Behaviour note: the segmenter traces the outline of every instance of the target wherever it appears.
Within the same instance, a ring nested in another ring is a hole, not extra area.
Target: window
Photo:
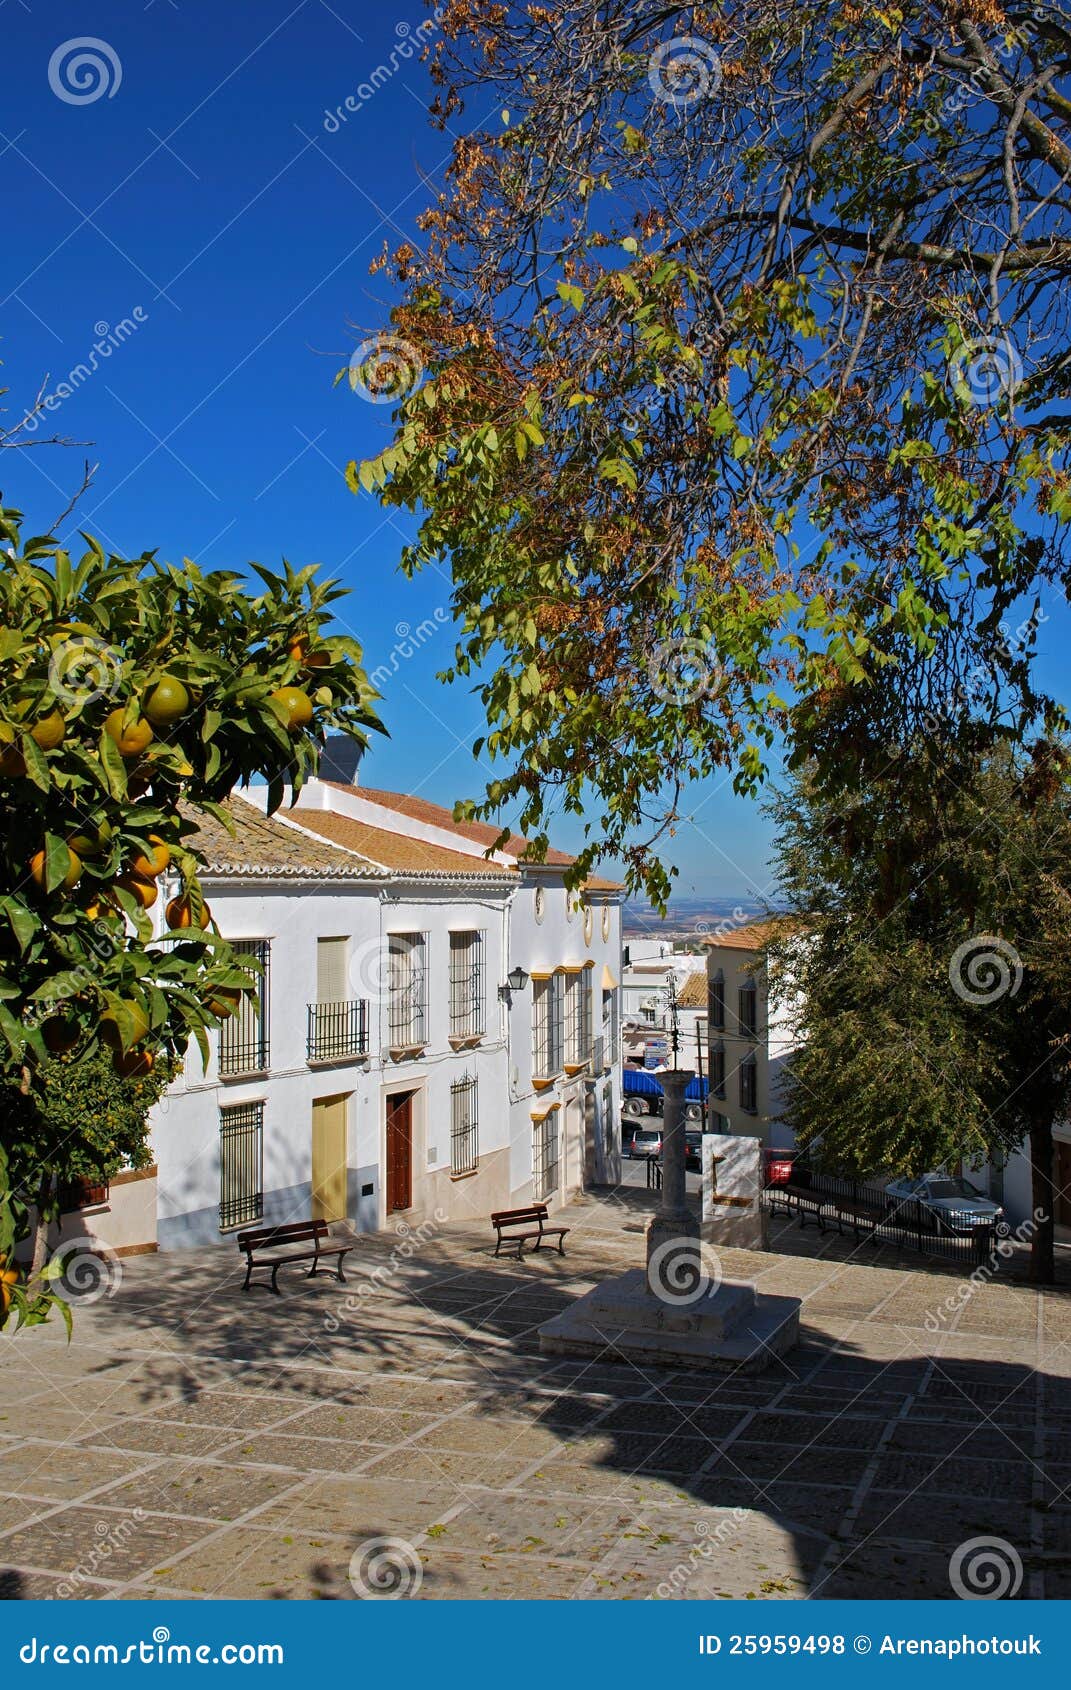
[[[251,1223],[263,1218],[263,1101],[223,1107],[220,1111],[220,1192],[219,1223],[222,1230]]]
[[[348,1056],[368,1054],[368,1025],[367,1002],[349,998],[348,957],[349,940],[343,936],[317,939],[317,995],[315,1003],[308,1005],[307,1056],[309,1061],[337,1060]]]
[[[604,1060],[606,1065],[612,1066],[619,1060],[619,996],[616,989],[607,990],[602,991],[602,1022],[604,1046]]]
[[[240,940],[232,943],[235,955],[252,958],[261,964],[255,995],[243,993],[236,1012],[222,1022],[219,1041],[219,1073],[226,1076],[267,1071],[270,1063],[269,1038],[269,977],[270,943],[266,940]]]
[[[75,1176],[70,1180],[59,1185],[58,1198],[60,1211],[64,1213],[85,1208],[103,1206],[109,1202],[110,1192],[110,1183],[107,1179],[99,1180],[89,1176]]]
[[[463,1175],[475,1171],[478,1166],[478,1099],[476,1078],[467,1074],[451,1086],[451,1175]]]
[[[426,936],[422,934],[391,934],[389,938],[388,1007],[389,1044],[392,1049],[421,1047],[426,1040]]]
[[[536,1200],[543,1201],[557,1193],[558,1187],[558,1109],[553,1109],[535,1125],[533,1153],[533,1175]]]
[[[757,1035],[757,991],[755,982],[752,980],[738,990],[738,1014],[741,1036],[754,1039]]]
[[[748,1113],[755,1113],[757,1109],[756,1094],[757,1088],[756,1083],[757,1077],[755,1057],[749,1055],[741,1064],[739,1070],[740,1107]]]
[[[726,1068],[725,1047],[723,1042],[719,1040],[716,1044],[711,1045],[709,1054],[710,1088],[713,1094],[720,1099],[725,1097],[725,1080]]]
[[[591,1054],[591,998],[590,985],[586,972],[569,974],[565,978],[565,1060],[571,1066],[580,1066],[588,1060]]]
[[[534,1041],[533,1062],[534,1074],[538,1077],[549,1078],[559,1073],[563,1065],[564,1019],[564,1003],[563,976],[558,973],[534,981]]]
[[[725,1025],[725,988],[723,971],[719,970],[708,982],[708,1017],[711,1027],[718,1030],[723,1030]]]
[[[483,955],[485,938],[481,931],[451,932],[450,937],[450,1036],[458,1040],[482,1037],[485,1029]]]

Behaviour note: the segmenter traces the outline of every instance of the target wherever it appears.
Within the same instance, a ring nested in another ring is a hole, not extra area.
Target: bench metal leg
[[[277,1282],[277,1277],[280,1264],[276,1264],[272,1269],[270,1290],[277,1296],[281,1295]]]
[[[344,1251],[338,1256],[337,1265],[336,1276],[339,1282],[346,1283],[343,1268],[345,1258],[349,1251]]]
[[[251,1258],[247,1263],[247,1269],[244,1283],[242,1288],[244,1292],[248,1292],[250,1285],[250,1280],[253,1264]]]

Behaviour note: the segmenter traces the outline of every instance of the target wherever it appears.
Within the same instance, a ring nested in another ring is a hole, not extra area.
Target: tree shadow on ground
[[[990,1343],[944,1345],[918,1324],[872,1326],[883,1355],[865,1354],[858,1314],[802,1319],[800,1347],[761,1373],[695,1373],[541,1355],[537,1327],[624,1263],[621,1234],[650,1211],[650,1195],[625,1188],[614,1195],[614,1226],[574,1229],[575,1257],[496,1258],[481,1232],[426,1238],[367,1235],[347,1265],[347,1286],[291,1268],[281,1276],[284,1296],[241,1290],[242,1271],[228,1248],[130,1262],[114,1299],[76,1314],[76,1348],[86,1347],[85,1381],[122,1381],[136,1413],[91,1442],[130,1451],[136,1430],[185,1419],[211,1425],[240,1396],[294,1411],[283,1438],[259,1439],[255,1425],[232,1462],[256,1472],[275,1461],[308,1469],[309,1509],[354,1552],[371,1537],[400,1539],[420,1557],[421,1595],[536,1595],[549,1569],[571,1568],[569,1595],[953,1597],[970,1581],[974,1539],[1001,1539],[989,1569],[1010,1595],[1071,1596],[1071,1379],[1035,1372],[1022,1358],[994,1359]],[[305,1550],[308,1594],[351,1595],[344,1558]],[[933,1275],[935,1306],[955,1280]],[[456,1497],[455,1518],[442,1519],[446,1490]],[[629,1239],[627,1260],[642,1261],[642,1245]]]

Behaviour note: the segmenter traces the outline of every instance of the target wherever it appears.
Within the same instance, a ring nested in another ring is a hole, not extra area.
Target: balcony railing
[[[604,1072],[609,1066],[609,1057],[608,1042],[605,1037],[599,1036],[593,1040],[591,1049],[592,1053],[591,1062],[592,1072],[596,1074]]]
[[[325,1061],[368,1055],[368,1000],[350,1001],[310,1003],[308,1009],[307,1054],[308,1061]]]

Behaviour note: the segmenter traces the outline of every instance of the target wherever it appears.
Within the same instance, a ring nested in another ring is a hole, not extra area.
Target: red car
[[[765,1183],[767,1187],[789,1184],[792,1178],[797,1152],[793,1150],[767,1148],[764,1153],[764,1161]]]

